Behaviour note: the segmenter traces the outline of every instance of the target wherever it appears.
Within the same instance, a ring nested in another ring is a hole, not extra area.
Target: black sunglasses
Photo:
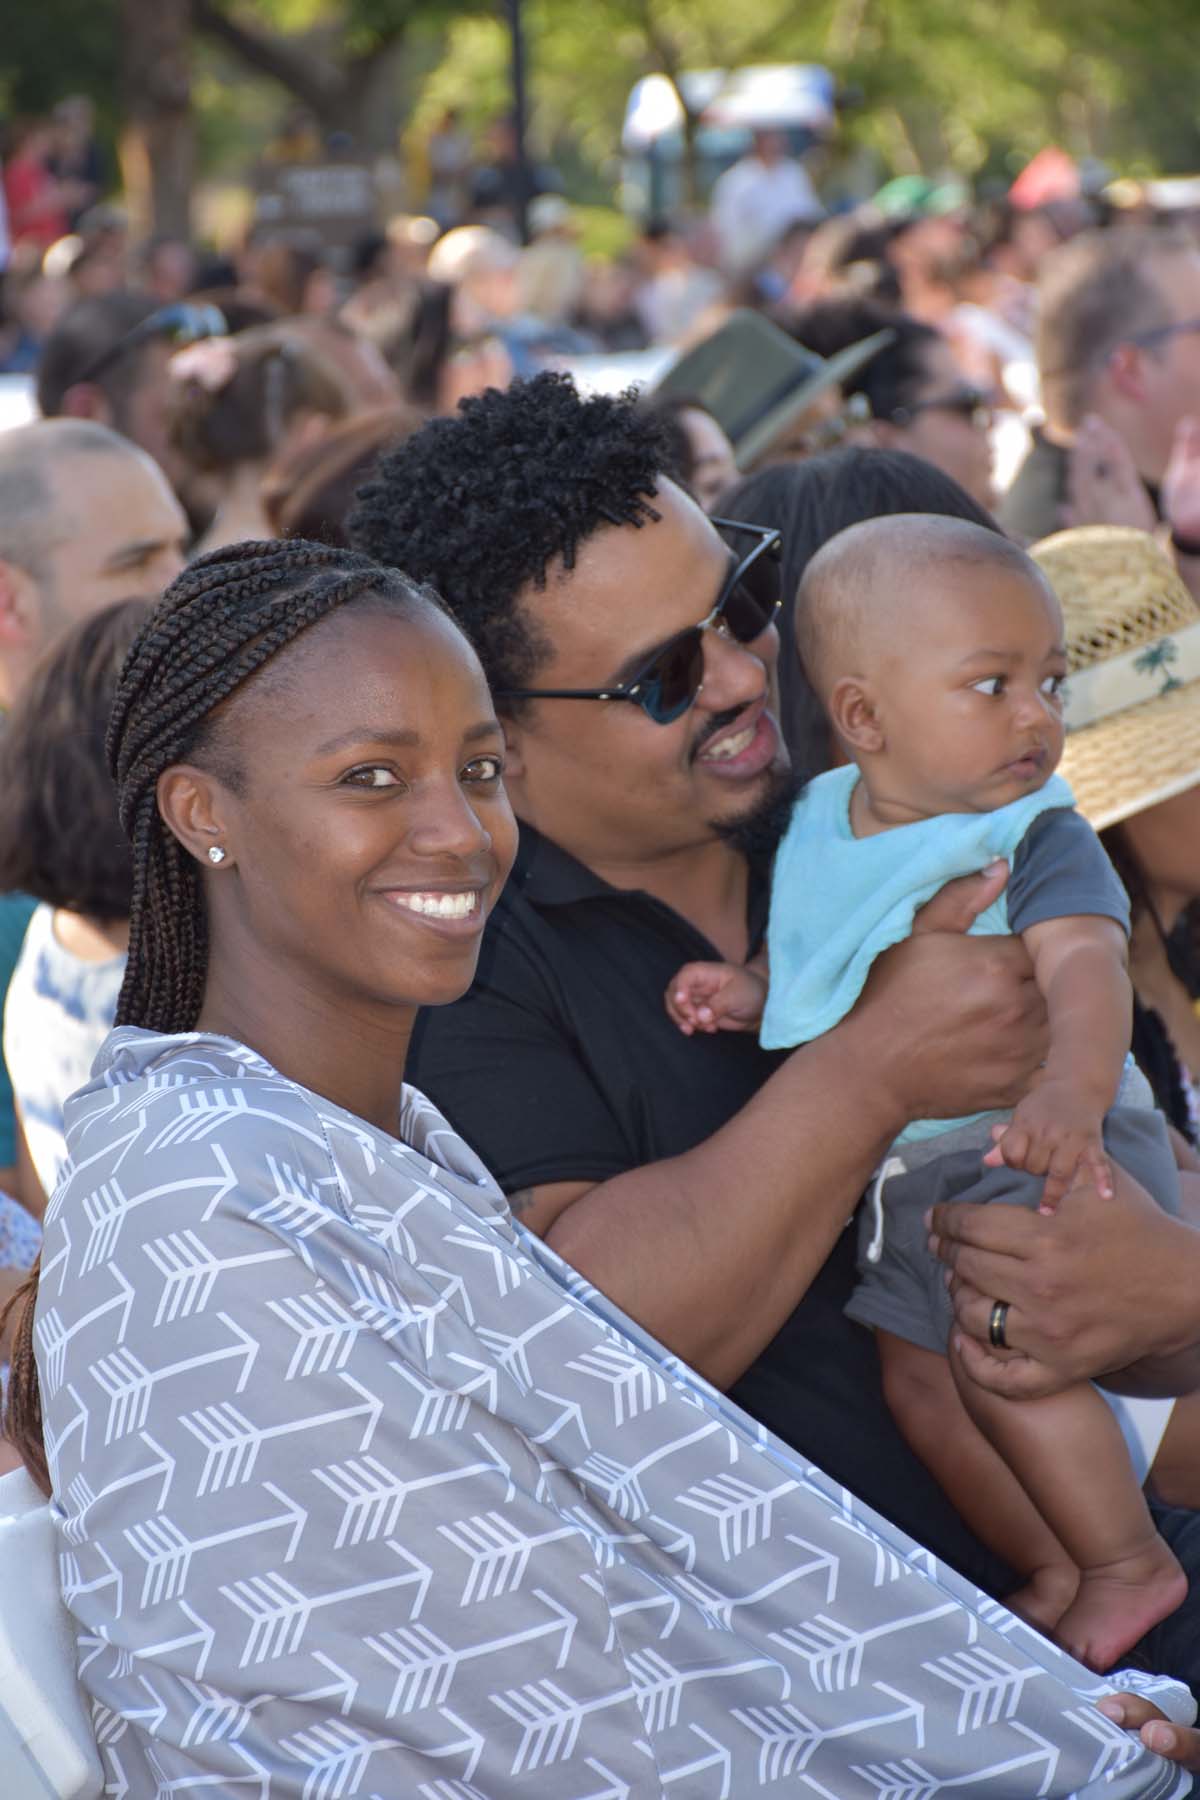
[[[703,680],[703,632],[713,628],[740,644],[748,644],[769,628],[782,603],[780,561],[782,540],[779,530],[715,517],[711,522],[723,530],[755,535],[757,542],[741,560],[733,562],[710,612],[698,623],[678,633],[652,653],[627,680],[603,689],[514,689],[497,693],[498,701],[543,698],[629,701],[639,706],[656,724],[671,724],[695,702]]]
[[[95,357],[74,378],[74,384],[91,382],[132,350],[154,339],[166,339],[179,348],[208,338],[228,335],[228,326],[224,315],[217,306],[207,303],[176,302],[158,309],[141,321]]]
[[[902,426],[910,423],[923,412],[942,411],[960,416],[980,429],[989,429],[993,421],[993,408],[986,394],[976,387],[962,387],[947,394],[913,402],[909,405],[894,408],[887,416],[890,422]]]

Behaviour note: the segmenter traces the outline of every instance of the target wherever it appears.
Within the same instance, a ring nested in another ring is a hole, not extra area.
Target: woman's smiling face
[[[423,603],[407,613],[368,604],[331,615],[306,633],[234,697],[212,737],[213,765],[234,767],[236,779],[220,781],[216,801],[228,863],[206,881],[212,961],[250,955],[259,972],[302,987],[310,999],[358,1012],[446,1003],[463,994],[473,977],[483,926],[516,855],[516,825],[503,787],[503,738],[480,666],[464,637],[446,617]]]

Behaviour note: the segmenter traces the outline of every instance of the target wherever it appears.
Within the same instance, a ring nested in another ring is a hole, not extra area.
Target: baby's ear
[[[827,702],[831,722],[837,734],[852,753],[877,754],[885,748],[884,734],[871,684],[867,679],[856,676],[844,676],[835,683]]]

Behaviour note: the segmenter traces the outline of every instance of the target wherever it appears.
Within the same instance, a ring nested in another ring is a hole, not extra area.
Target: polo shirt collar
[[[635,899],[658,908],[662,904],[640,889],[617,889],[527,823],[519,821],[519,845],[510,882],[534,907],[547,908],[595,899],[614,898],[627,901]],[[755,946],[765,931],[772,856],[748,855],[750,874],[748,898],[748,921],[752,942]]]

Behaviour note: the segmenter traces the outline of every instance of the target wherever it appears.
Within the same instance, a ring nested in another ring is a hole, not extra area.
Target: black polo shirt
[[[645,893],[614,889],[528,826],[523,826],[516,868],[486,930],[476,981],[460,1002],[421,1013],[406,1072],[482,1157],[507,1193],[551,1182],[600,1181],[696,1147],[737,1112],[779,1065],[783,1055],[762,1051],[752,1033],[685,1036],[668,1020],[662,1000],[671,977],[689,959],[720,960],[712,944],[675,911]],[[730,1392],[739,1403],[842,1484],[980,1584],[1005,1593],[1013,1579],[974,1539],[924,1468],[904,1444],[883,1403],[874,1339],[841,1311],[855,1279],[853,1233],[846,1231],[791,1318]],[[768,865],[752,861],[747,920],[753,949],[766,931]],[[796,1144],[797,1170],[804,1170],[804,1145]]]

